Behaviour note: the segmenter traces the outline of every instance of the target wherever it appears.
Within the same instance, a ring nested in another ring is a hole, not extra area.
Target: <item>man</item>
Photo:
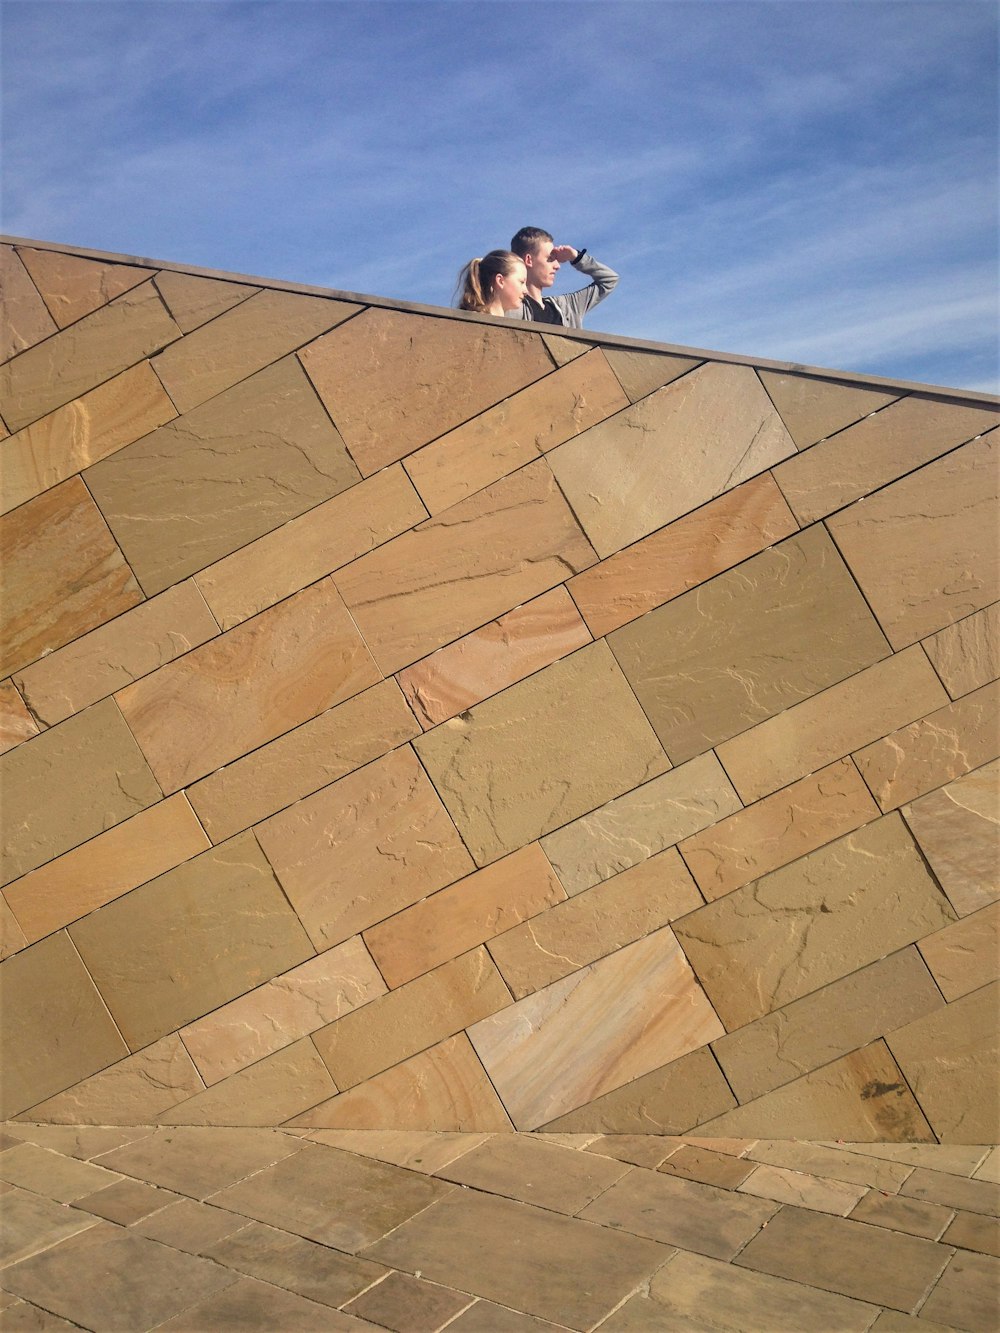
[[[541,228],[523,227],[511,240],[511,250],[523,259],[527,270],[527,293],[520,308],[507,313],[511,317],[575,328],[582,327],[583,316],[610,293],[618,283],[618,274],[598,262],[584,250],[578,250],[568,245],[554,245],[552,236]],[[582,273],[594,279],[589,286],[567,294],[553,297],[543,295],[545,289],[551,287],[562,263],[568,261]]]

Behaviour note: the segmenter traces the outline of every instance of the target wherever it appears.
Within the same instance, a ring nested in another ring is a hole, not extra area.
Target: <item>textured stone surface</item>
[[[936,1204],[886,1195],[883,1191],[872,1190],[864,1196],[850,1214],[852,1218],[895,1231],[936,1240],[942,1237],[942,1233],[954,1214],[948,1209]]]
[[[946,999],[951,1001],[997,979],[1000,971],[1000,904],[991,904],[922,940],[919,945],[922,956]]]
[[[188,273],[161,270],[155,277],[155,284],[174,320],[185,334],[197,328],[256,293],[260,289],[250,285],[207,278]]]
[[[784,1168],[762,1165],[755,1168],[750,1175],[738,1188],[743,1193],[839,1216],[846,1216],[866,1192],[864,1187],[820,1178]]]
[[[886,406],[899,396],[898,391],[877,389],[869,386],[847,384],[783,372],[761,370],[757,373],[798,448],[805,449]]]
[[[152,276],[149,268],[89,259],[57,251],[20,247],[18,253],[59,328],[64,328],[96,310]]]
[[[95,1225],[96,1219],[89,1215],[66,1207],[54,1201],[15,1188],[6,1192],[4,1198],[4,1233],[0,1238],[0,1261],[4,1267],[59,1243],[63,1239]],[[4,1324],[8,1326],[8,1310],[4,1315]]]
[[[923,645],[952,698],[957,698],[1000,677],[1000,601],[943,629],[926,640]]]
[[[63,1155],[31,1143],[24,1143],[4,1153],[0,1159],[0,1180],[31,1190],[64,1203],[71,1203],[100,1188],[114,1184],[120,1178],[98,1165]]]
[[[56,325],[17,253],[12,246],[2,245],[0,249],[0,288],[2,292],[4,311],[3,331],[0,335],[0,361],[4,361],[56,332]]]
[[[107,1154],[101,1160],[109,1169],[170,1189],[194,1199],[201,1200],[300,1151],[303,1145],[293,1137],[270,1130],[188,1127],[166,1127]]]
[[[671,354],[616,347],[608,347],[604,353],[616,376],[630,400],[634,402],[700,365],[701,360]],[[550,346],[552,340],[546,339]]]
[[[37,722],[26,707],[24,701],[12,681],[8,679],[0,682],[0,755],[6,753],[28,739],[38,734],[40,729]]]
[[[903,807],[902,812],[911,831],[957,913],[964,916],[1000,898],[1000,886],[996,874],[997,839],[1000,832],[1000,762],[995,761]]]
[[[24,932],[8,903],[6,896],[0,895],[0,961],[23,949],[28,942]]]
[[[335,1090],[326,1067],[309,1039],[302,1039],[233,1074],[204,1091],[160,1114],[158,1121],[164,1124],[202,1125],[241,1125],[264,1126],[275,1125],[328,1098]]]
[[[492,1138],[438,1171],[440,1178],[570,1215],[576,1214],[624,1175],[628,1169],[626,1165],[609,1158],[581,1152],[526,1136],[506,1135]]]
[[[375,1320],[379,1326],[405,1333],[433,1333],[445,1323],[471,1304],[474,1298],[466,1294],[404,1274],[393,1272],[384,1280],[345,1307],[344,1312]]]
[[[921,1310],[930,1319],[942,1321],[962,1329],[988,1328],[995,1323],[1000,1313],[1000,1301],[997,1294],[1000,1289],[1000,1261],[991,1256],[958,1252],[953,1258]]]

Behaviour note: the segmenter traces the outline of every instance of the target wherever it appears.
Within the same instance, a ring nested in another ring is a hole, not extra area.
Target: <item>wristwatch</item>
[[[574,260],[571,261],[572,265],[576,266],[579,262],[587,253],[586,247],[578,250],[577,254]]]

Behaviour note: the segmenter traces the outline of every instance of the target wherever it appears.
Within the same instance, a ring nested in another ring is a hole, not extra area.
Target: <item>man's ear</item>
[[[534,255],[530,252],[522,256],[526,269],[530,270],[533,267]]]

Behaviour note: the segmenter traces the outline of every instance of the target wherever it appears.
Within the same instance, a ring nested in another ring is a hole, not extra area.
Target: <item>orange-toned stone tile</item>
[[[307,1134],[310,1140],[340,1148],[355,1154],[398,1165],[426,1174],[431,1174],[486,1139],[487,1134],[438,1131],[399,1130],[349,1130],[325,1129]]]
[[[1000,761],[993,762],[934,791],[903,807],[902,812],[923,853],[959,916],[964,916],[1000,898],[1000,883],[996,874],[998,831],[1000,827]]]
[[[923,646],[951,696],[956,699],[989,682],[1000,677],[1000,601],[941,630],[923,642]]]
[[[154,281],[172,317],[184,333],[188,333],[235,306],[261,290],[255,286],[207,278],[189,273],[165,270],[157,273]]]
[[[0,519],[0,559],[4,568],[4,628],[0,644],[0,675],[6,675],[58,648],[142,601],[142,592],[81,479],[72,478]]]
[[[65,328],[152,276],[149,268],[95,260],[56,251],[28,248],[18,247],[18,253],[59,328]]]
[[[314,1034],[314,1041],[339,1088],[350,1088],[508,1006],[511,998],[487,952],[482,946],[375,1000]]]
[[[564,335],[542,334],[541,340],[549,351],[557,367],[561,367],[574,359],[590,350],[590,345],[585,341],[571,338]]]
[[[790,373],[759,370],[758,375],[800,451],[840,431],[886,406],[898,397],[899,393],[856,384],[848,384]]]
[[[997,979],[1000,974],[1000,903],[994,903],[919,941],[920,952],[946,999],[950,1002]]]
[[[67,1204],[72,1203],[101,1188],[113,1185],[120,1181],[120,1177],[96,1164],[65,1155],[31,1143],[23,1143],[4,1153],[0,1159],[0,1179],[6,1182]]]
[[[28,941],[21,927],[8,904],[6,897],[0,894],[0,960],[7,958],[25,947]]]
[[[438,1132],[454,1131],[473,1136],[473,1131],[511,1131],[511,1123],[466,1035],[462,1031],[351,1088],[290,1122],[297,1126],[403,1131],[410,1127]]]
[[[541,339],[520,328],[459,322],[384,309],[367,309],[355,319],[314,342],[300,354],[302,362],[364,476],[372,474],[505,399],[552,371],[552,365]]]
[[[71,401],[179,338],[182,333],[168,314],[152,282],[143,282],[64,330],[30,348],[0,368],[0,400],[5,404],[4,419],[13,432]]]
[[[591,635],[564,587],[560,586],[521,606],[399,673],[399,685],[425,730],[464,711],[591,641]]]
[[[666,1175],[675,1176],[725,1188],[737,1188],[756,1168],[752,1162],[742,1161],[738,1156],[718,1152],[706,1147],[685,1144],[656,1165]]]
[[[586,534],[603,558],[793,454],[795,446],[750,367],[716,364],[701,366],[548,454],[551,466]]]
[[[444,889],[364,932],[364,941],[389,987],[395,988],[526,920],[565,900],[566,894],[540,847],[534,843]]]
[[[5,361],[56,332],[56,325],[17,253],[11,245],[0,245],[0,288],[2,292],[4,311],[3,329],[0,335],[0,361]]]
[[[403,1273],[392,1272],[384,1281],[374,1286],[344,1307],[345,1313],[377,1321],[379,1326],[405,1333],[432,1333],[473,1303],[474,1297]]]
[[[38,734],[40,729],[38,723],[28,710],[14,683],[9,679],[0,682],[0,754],[4,754],[28,739]]]
[[[426,512],[401,466],[393,466],[354,486],[209,566],[196,575],[196,582],[223,628],[230,628],[405,531],[426,517]]]
[[[917,646],[891,656],[719,745],[718,755],[739,795],[747,805],[831,763],[892,730],[947,703],[947,695],[922,651]]]
[[[34,941],[98,908],[205,850],[210,843],[182,793],[152,806],[29,873],[8,887],[6,897],[28,938]]]
[[[661,772],[668,763],[607,645],[599,641],[415,740],[414,745],[478,864],[484,864],[530,842]]]
[[[606,634],[730,568],[797,531],[797,525],[770,473],[762,474],[707,503],[571,579],[567,586],[595,637]]]
[[[577,1213],[627,1172],[627,1165],[609,1157],[578,1151],[534,1136],[505,1134],[494,1136],[435,1173],[441,1178],[504,1197],[517,1199],[569,1215]]]
[[[722,1035],[722,1026],[694,976],[669,926],[551,985],[470,1028],[469,1035],[515,1126],[520,1129],[534,1129]]]
[[[509,988],[518,1000],[645,936],[700,906],[703,901],[675,850],[669,848],[536,917],[493,938],[487,946]]]
[[[617,347],[604,348],[604,353],[616,376],[631,401],[634,402],[676,379],[701,364],[700,360],[678,356],[673,354]]]
[[[946,1243],[960,1248],[992,1254],[1000,1258],[1000,1220],[968,1212],[959,1211],[941,1238]],[[937,1207],[933,1204],[907,1200],[912,1208],[929,1210]],[[947,1217],[950,1210],[940,1209]]]
[[[928,1319],[937,1320],[947,1325],[967,1329],[990,1328],[1000,1316],[1000,1260],[993,1256],[959,1251],[951,1259],[947,1268],[921,1309]]]
[[[440,512],[624,408],[629,402],[600,348],[593,350],[427,445],[406,459],[406,468],[430,513]]]
[[[383,672],[390,674],[547,590],[594,562],[594,556],[544,460],[540,459],[345,567],[336,576],[338,585]]]
[[[159,1115],[158,1123],[185,1125],[274,1126],[332,1096],[336,1089],[324,1064],[311,1041],[303,1038],[228,1077]]]
[[[883,1143],[838,1145],[787,1140],[765,1140],[750,1143],[745,1155],[748,1159],[783,1167],[825,1178],[873,1187],[888,1195],[894,1195],[912,1172],[911,1161],[896,1160],[903,1154],[932,1154],[941,1149],[940,1145],[898,1144]],[[869,1148],[886,1156],[868,1155]]]
[[[176,790],[359,692],[379,679],[379,673],[330,579],[320,582],[120,691],[116,698],[129,725],[165,791]]]
[[[214,1085],[385,993],[386,986],[359,938],[354,938],[299,965],[180,1030],[180,1035],[207,1085]]]
[[[996,1182],[983,1181],[938,1169],[937,1161],[938,1153],[931,1149],[901,1186],[899,1191],[902,1196],[932,1201],[957,1209],[995,1217],[1000,1216],[1000,1189]],[[968,1009],[968,1003],[964,1001],[954,1009],[957,1016],[959,1009]],[[991,987],[991,999],[996,999],[996,989]],[[976,1151],[972,1148],[965,1151],[969,1157]],[[953,1026],[958,1027],[962,1020],[956,1019]],[[951,1155],[945,1149],[945,1161]]]
[[[841,760],[683,840],[678,847],[705,898],[712,900],[798,858],[878,817],[880,812],[850,758]]]
[[[411,748],[397,750],[258,825],[256,834],[284,889],[318,949],[338,944],[475,869],[446,811]]]
[[[759,1164],[737,1188],[739,1192],[838,1216],[847,1216],[867,1191],[864,1186],[829,1180],[780,1167]]]
[[[0,485],[0,512],[5,513],[36,495],[138,439],[174,418],[177,413],[146,360],[142,362],[21,430],[4,447],[4,467]]]

